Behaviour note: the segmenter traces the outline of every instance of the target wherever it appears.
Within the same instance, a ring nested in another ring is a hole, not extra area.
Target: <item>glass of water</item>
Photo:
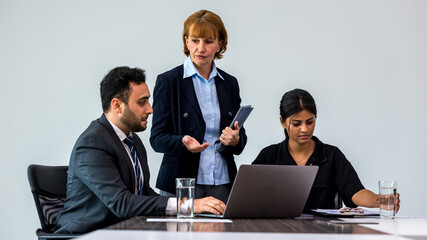
[[[379,181],[378,184],[379,184],[380,204],[380,214],[381,218],[392,219],[394,219],[395,215],[397,200],[397,195],[396,197],[397,189],[397,182],[395,181]]]
[[[193,178],[176,178],[176,183],[177,205],[177,218],[193,218],[194,214],[194,208],[195,186],[195,179]]]

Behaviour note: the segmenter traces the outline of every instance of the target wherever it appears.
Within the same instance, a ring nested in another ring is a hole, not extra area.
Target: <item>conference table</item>
[[[79,240],[110,240],[114,239],[139,240],[165,240],[169,239],[178,240],[190,239],[213,240],[249,240],[260,239],[264,240],[287,239],[313,239],[317,240],[330,239],[364,239],[368,240],[397,239],[418,240],[427,239],[427,218],[417,217],[398,217],[394,219],[366,218],[328,218],[309,215],[304,215],[298,218],[288,219],[221,219],[201,218],[178,220],[174,217],[148,217],[138,216],[103,229],[97,230],[77,238]]]

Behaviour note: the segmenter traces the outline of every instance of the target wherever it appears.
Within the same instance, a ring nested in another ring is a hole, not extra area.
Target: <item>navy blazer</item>
[[[83,233],[98,229],[138,215],[164,215],[168,198],[159,196],[149,185],[150,174],[148,169],[146,151],[143,144],[137,135],[133,133],[133,138],[144,176],[143,196],[134,194],[135,184],[135,175],[130,158],[121,141],[104,115],[93,121],[78,139],[72,151],[69,165],[66,198],[64,202],[64,208],[57,216],[57,233]]]
[[[199,165],[200,153],[190,153],[182,143],[182,138],[186,135],[190,135],[203,144],[205,129],[205,124],[195,91],[193,84],[192,77],[183,78],[183,64],[158,76],[153,93],[153,125],[151,129],[150,143],[153,149],[157,152],[164,153],[157,180],[156,187],[160,189],[171,193],[175,193],[175,178],[180,177],[186,177],[197,178]],[[220,122],[220,134],[225,127],[229,126],[240,107],[241,100],[239,94],[239,86],[236,78],[217,68],[224,80],[217,76],[215,78],[221,117]],[[233,154],[240,154],[243,150],[247,142],[247,138],[244,127],[240,129],[240,143],[234,147],[228,146],[221,154],[227,162],[229,177],[232,184],[237,172]]]

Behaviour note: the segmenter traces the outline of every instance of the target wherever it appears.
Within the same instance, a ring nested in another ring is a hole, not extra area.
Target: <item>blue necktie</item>
[[[137,188],[139,195],[141,195],[143,194],[142,187],[143,189],[142,178],[141,174],[142,172],[139,164],[139,160],[137,155],[135,149],[133,141],[131,137],[128,137],[122,141],[129,147],[135,166],[136,180],[137,184]]]

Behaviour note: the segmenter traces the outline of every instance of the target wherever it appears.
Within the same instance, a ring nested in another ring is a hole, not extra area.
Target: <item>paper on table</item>
[[[232,221],[228,219],[201,219],[195,218],[197,219],[191,218],[183,218],[179,219],[175,218],[147,218],[146,222],[219,222],[228,223],[232,223]]]
[[[312,211],[321,215],[327,216],[344,217],[361,217],[378,216],[380,212],[376,211],[364,210],[364,213],[354,212],[345,212],[343,213],[341,212],[337,209],[313,209]]]
[[[378,224],[380,220],[379,218],[342,218],[338,218],[338,220],[331,220],[330,223],[339,224]]]

